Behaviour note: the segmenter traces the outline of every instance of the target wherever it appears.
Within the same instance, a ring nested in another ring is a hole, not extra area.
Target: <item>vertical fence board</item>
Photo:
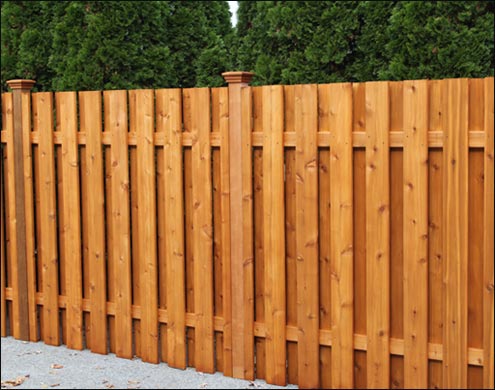
[[[213,290],[212,237],[212,198],[210,128],[210,97],[209,88],[187,90],[191,100],[191,131],[193,139],[192,152],[192,164],[193,180],[192,193],[193,215],[193,227],[194,285],[195,289],[194,300],[194,307],[196,320],[195,335],[195,366],[198,371],[210,373],[214,372]]]
[[[333,124],[331,134],[330,143],[330,209],[331,271],[332,302],[331,307],[332,329],[332,388],[353,388],[354,355],[353,340],[354,335],[353,316],[353,209],[353,167],[352,144],[352,88],[350,84],[334,84],[329,91],[330,96],[329,107]]]
[[[56,189],[57,195],[56,199],[57,213],[57,227],[59,258],[59,268],[58,272],[59,276],[59,295],[66,296],[67,294],[67,276],[66,257],[64,249],[66,246],[66,235],[65,228],[66,222],[64,206],[65,202],[64,199],[63,183],[64,179],[63,174],[63,153],[61,145],[55,145],[55,163]],[[67,308],[60,308],[61,336],[61,344],[67,344]],[[60,128],[60,122],[58,114],[58,107],[59,103],[55,92],[55,104],[57,113],[56,122],[56,132],[61,133]]]
[[[268,261],[264,263],[265,270],[264,281],[265,303],[266,345],[266,382],[281,385],[286,385],[286,318],[285,297],[286,293],[285,278],[284,185],[283,132],[283,87],[277,86],[262,87],[263,102],[263,189],[270,189],[263,192],[264,255]]]
[[[88,186],[87,164],[86,153],[86,145],[80,145],[80,179],[81,201],[82,238],[82,257],[83,265],[82,269],[83,275],[83,298],[89,300],[91,292],[90,285],[90,279],[89,274],[90,270],[89,259],[88,232],[88,227],[89,223],[88,218],[87,200]],[[91,349],[91,315],[89,311],[84,311],[83,316],[84,334],[85,348]],[[39,154],[35,154],[36,157]]]
[[[467,342],[468,348],[483,349],[483,273],[484,207],[484,150],[477,148],[470,148],[468,154],[468,278],[468,297]],[[484,131],[484,79],[468,79],[468,131]],[[483,388],[483,366],[468,365],[467,384],[468,388]]]
[[[366,304],[366,187],[366,155],[364,147],[353,150],[353,192],[354,210],[353,215],[354,229],[353,229],[354,241],[354,332],[365,336],[367,331]],[[354,83],[352,87],[353,89],[353,131],[364,131],[366,127],[365,101],[366,83]],[[365,351],[355,351],[354,356],[355,363],[354,376],[354,386],[357,388],[367,388],[367,369],[366,360],[367,356]]]
[[[165,221],[166,288],[168,320],[167,327],[167,364],[173,367],[186,368],[185,319],[185,297],[184,272],[185,268],[184,257],[184,216],[182,162],[182,130],[181,91],[177,89],[157,91],[157,112],[158,118],[157,127],[160,131],[164,131],[165,138],[164,151],[164,165],[165,215],[161,216]]]
[[[214,297],[214,317],[223,317],[224,306],[223,301],[224,294],[223,289],[223,282],[224,276],[223,267],[224,259],[222,256],[222,231],[221,222],[222,216],[221,211],[222,194],[221,181],[222,177],[221,164],[221,148],[212,148],[212,168],[213,202],[213,259]],[[221,138],[222,136],[220,128],[221,115],[220,111],[226,109],[219,102],[221,92],[226,88],[211,88],[211,133],[217,133],[220,137],[220,144],[222,144]],[[216,371],[224,372],[224,338],[223,332],[215,331],[215,363]],[[223,123],[227,122],[224,119]]]
[[[332,188],[330,184],[330,148],[320,146],[318,156],[319,171],[318,184],[319,192],[318,196],[319,200],[319,304],[320,308],[319,323],[320,330],[326,330],[331,331],[331,289],[332,285],[331,276],[331,237],[330,200]],[[318,114],[319,118],[318,129],[320,131],[331,132],[333,123],[329,108],[330,102],[330,96],[329,89],[332,87],[328,84],[318,85]],[[328,346],[320,346],[320,386],[326,388],[331,388],[332,364],[332,348]]]
[[[86,147],[86,170],[88,190],[87,195],[87,212],[88,234],[88,252],[89,268],[91,313],[90,317],[91,339],[91,351],[102,354],[107,354],[107,329],[106,306],[107,299],[106,284],[107,273],[106,266],[105,226],[104,213],[105,207],[103,152],[102,139],[102,108],[101,94],[98,90],[94,92],[79,92],[80,116],[80,129],[86,133],[87,140]]]
[[[263,184],[263,150],[260,148],[255,148],[253,152],[253,179],[254,201],[254,232],[255,282],[255,320],[264,324],[265,318],[265,294],[264,290],[265,270],[264,263],[265,259],[264,242],[264,226],[263,222],[264,214],[264,208],[263,201],[264,197]],[[263,91],[262,87],[252,87],[253,105],[253,131],[263,131],[263,117],[262,113],[263,101]],[[255,339],[256,363],[256,377],[262,379],[266,379],[266,345],[265,338],[260,337]]]
[[[297,290],[298,350],[298,384],[304,388],[319,388],[319,341],[318,332],[319,328],[318,253],[318,176],[317,141],[318,120],[317,113],[317,85],[297,85],[295,89],[295,116],[296,142],[296,206]]]
[[[158,363],[158,311],[157,274],[156,217],[155,166],[154,131],[154,95],[152,90],[138,90],[136,94],[135,104],[137,147],[138,214],[139,266],[141,313],[141,356],[144,362]]]
[[[107,222],[112,233],[112,254],[114,258],[114,266],[110,275],[114,279],[115,287],[115,302],[116,306],[115,321],[115,352],[118,357],[132,358],[132,320],[131,307],[132,303],[131,288],[130,219],[129,190],[130,192],[128,150],[127,138],[128,134],[127,95],[126,91],[104,91],[105,131],[111,134],[110,162],[111,168],[111,195],[112,201],[110,218]]]
[[[483,387],[488,388],[494,388],[494,242],[493,238],[494,234],[494,79],[493,78],[486,78],[484,82],[484,96],[485,100],[484,117],[485,144],[484,175],[484,225],[483,229],[484,235],[483,284],[484,288],[483,307],[483,338],[484,360]]]
[[[265,276],[264,257],[264,234],[263,217],[264,213],[263,204],[263,151],[260,149],[255,149],[253,153],[254,189],[254,228],[255,250],[255,320],[264,324],[265,318],[265,303],[264,282]],[[256,361],[256,377],[262,379],[266,379],[266,345],[265,338],[260,337],[255,339]]]
[[[443,189],[443,153],[441,149],[430,149],[428,157],[428,187],[429,191],[428,206],[428,221],[429,225],[428,238],[428,321],[428,342],[442,344],[444,312],[443,297],[441,293],[432,293],[436,291],[443,291],[443,263],[445,259],[443,252]],[[428,118],[430,131],[442,131],[442,101],[441,91],[442,81],[429,81],[429,111]],[[428,388],[443,388],[442,373],[442,362],[430,360],[428,374]]]
[[[106,257],[107,287],[107,302],[116,303],[116,293],[115,289],[116,279],[110,275],[114,275],[116,266],[115,259],[113,252],[114,244],[113,229],[111,229],[111,222],[113,205],[111,171],[112,171],[111,146],[105,145],[103,149],[104,167],[105,209],[105,221],[106,249],[107,253]],[[116,352],[116,344],[115,315],[107,315],[108,331],[109,352],[114,353]],[[103,123],[106,125],[106,119],[104,115]]]
[[[389,278],[390,254],[390,232],[389,157],[389,94],[387,82],[366,83],[366,216],[366,284],[367,306],[367,382],[369,388],[385,388],[389,386],[390,368],[389,343],[390,319],[389,307],[390,303],[390,282]]]
[[[40,221],[41,227],[40,248],[43,267],[43,316],[44,342],[49,345],[60,345],[58,298],[58,261],[57,242],[55,177],[53,131],[53,96],[49,93],[38,93],[33,95],[33,108],[34,130],[39,132],[40,136],[39,147],[40,156],[39,161],[39,172],[41,184],[40,193]]]
[[[445,172],[443,184],[445,197],[444,208],[444,252],[446,261],[444,266],[445,294],[445,306],[443,364],[443,383],[446,388],[466,388],[467,384],[467,293],[468,221],[468,86],[467,79],[444,80],[443,98],[444,108],[444,162]]]
[[[32,128],[31,121],[31,93],[25,91],[21,93],[22,115],[22,137],[23,147],[24,169],[25,208],[26,234],[26,248],[27,282],[29,329],[29,341],[38,341],[37,311],[36,302],[36,267],[34,221],[34,197],[33,188],[34,184],[32,154],[31,132]]]
[[[132,291],[132,305],[140,306],[141,301],[140,263],[140,251],[138,202],[139,184],[138,182],[137,149],[134,145],[129,151],[130,165],[131,201],[131,269]],[[128,105],[129,109],[129,128],[131,135],[136,136],[137,117],[136,113],[137,107],[136,102],[137,90],[130,90],[128,94],[129,101]],[[134,354],[141,357],[141,320],[133,320],[133,332]]]
[[[82,322],[82,275],[80,215],[79,162],[79,157],[77,139],[77,119],[76,92],[60,92],[56,94],[57,106],[57,116],[61,131],[63,135],[62,152],[62,172],[63,178],[62,182],[64,221],[63,229],[65,235],[62,249],[65,255],[66,288],[67,302],[66,312],[67,330],[67,344],[69,348],[82,350],[83,346]]]
[[[244,343],[244,379],[254,380],[254,334],[253,330],[254,318],[254,283],[253,214],[253,196],[252,155],[251,132],[253,127],[252,114],[252,89],[248,87],[241,88],[241,114],[242,120],[241,129],[243,142],[241,146],[242,158],[242,195],[243,231],[244,243],[242,257],[242,261],[244,272],[244,278],[242,281],[244,288],[243,304],[244,310],[244,335],[243,339]]]
[[[161,109],[163,106],[163,98],[160,102],[159,94],[163,93],[162,90],[155,90],[156,115],[155,119],[156,129],[156,136],[163,137],[164,143],[163,147],[159,146],[155,146],[156,163],[156,194],[157,230],[157,256],[158,278],[158,310],[167,310],[167,284],[166,275],[167,263],[165,241],[165,228],[166,224],[165,217],[165,207],[166,203],[165,196],[165,181],[164,176],[165,162],[164,162],[166,143],[163,122],[166,113]],[[159,335],[159,356],[160,360],[166,362],[168,354],[167,337],[167,327],[169,321],[167,317],[167,323],[158,323]]]
[[[443,306],[443,293],[432,293],[433,291],[443,292],[443,264],[444,260],[443,251],[443,213],[442,209],[443,205],[443,194],[442,190],[443,174],[443,154],[441,150],[430,150],[428,158],[429,165],[428,170],[429,179],[428,187],[429,191],[428,208],[429,217],[428,248],[428,292],[428,336],[428,342],[442,344],[443,336],[444,304]],[[443,388],[442,371],[442,362],[430,360],[428,374],[428,388]]]
[[[390,155],[390,249],[390,338],[403,339],[404,331],[403,319],[404,315],[403,275],[404,259],[403,253],[404,249],[403,230],[403,204],[404,200],[403,191],[403,152],[402,148],[391,148]],[[389,128],[390,132],[403,130],[403,82],[397,81],[389,82],[390,120],[390,124]],[[390,387],[394,389],[397,388],[404,388],[404,357],[391,354],[390,359]]]
[[[332,388],[353,388],[354,366],[354,347],[353,302],[354,298],[353,273],[353,200],[352,115],[352,88],[350,84],[335,84],[330,87],[329,92],[330,96],[328,108],[330,112],[331,123],[330,144],[330,189],[330,217],[330,248],[331,284],[332,354]]]
[[[467,313],[467,344],[468,348],[472,348],[483,349],[483,245],[484,209],[483,205],[484,197],[484,154],[482,149],[474,149],[470,148],[468,156],[468,241]],[[483,388],[483,367],[471,365],[468,366],[467,383],[468,388]],[[483,100],[478,100],[483,111]],[[470,82],[469,89],[471,93],[473,87]]]
[[[224,309],[223,298],[223,264],[221,234],[221,156],[221,152],[217,147],[212,150],[212,169],[213,191],[213,256],[214,262],[213,266],[214,288],[214,316],[224,318],[223,309]],[[224,337],[223,332],[215,331],[215,363],[216,371],[224,372]],[[212,132],[217,131],[218,127],[218,103],[216,107],[214,101],[218,101],[218,89],[212,89]]]
[[[286,290],[287,296],[287,325],[297,327],[297,269],[296,227],[296,152],[294,148],[285,148],[285,227],[286,249],[286,285],[292,287]],[[284,86],[285,132],[295,132],[294,111],[295,113],[295,86]],[[287,344],[287,357],[288,383],[298,383],[298,351],[297,343],[288,341]]]
[[[186,277],[186,312],[190,313],[194,313],[195,309],[194,294],[195,289],[194,280],[194,261],[195,257],[193,249],[194,238],[193,227],[193,204],[192,189],[193,183],[192,160],[192,149],[189,147],[184,149],[184,195],[185,221],[185,233]],[[183,90],[183,122],[185,132],[191,133],[191,120],[192,116],[191,107],[191,99],[188,90]],[[186,332],[187,348],[187,361],[188,366],[195,366],[195,332],[194,328],[187,328]]]
[[[0,208],[0,254],[1,280],[0,285],[1,299],[0,297],[1,305],[0,319],[1,323],[1,337],[7,337],[7,323],[6,319],[7,311],[7,306],[5,292],[5,288],[7,287],[6,272],[7,254],[6,247],[8,242],[5,235],[7,230],[5,225],[7,220],[6,215],[7,203],[3,193],[6,192],[7,182],[7,169],[6,158],[7,156],[5,152],[7,147],[6,145],[1,145],[0,154]],[[8,126],[10,126],[9,120],[12,113],[12,93],[4,93],[2,96],[2,129],[7,130]]]
[[[229,168],[230,164],[229,143],[229,118],[228,89],[220,89],[215,92],[218,96],[219,113],[218,123],[220,134],[220,205],[220,232],[221,250],[220,254],[222,266],[222,275],[216,275],[222,278],[222,290],[223,288],[222,300],[223,306],[221,310],[224,318],[224,325],[222,341],[223,343],[223,369],[224,375],[231,376],[233,372],[232,361],[232,306],[231,297],[232,287],[231,283],[230,244],[230,228],[231,224],[230,211],[230,172]]]
[[[483,348],[483,244],[484,210],[483,206],[484,196],[484,154],[481,148],[470,148],[468,156],[468,275],[468,301],[467,342],[468,348]],[[468,118],[468,131],[483,131],[484,97],[483,79],[469,79],[468,84],[469,89]],[[483,388],[483,367],[471,365],[468,368],[468,388]]]
[[[29,336],[22,337],[23,329],[20,318],[23,312],[27,315],[27,313],[22,306],[20,294],[21,294],[18,281],[21,273],[18,263],[23,262],[22,257],[25,261],[25,253],[21,243],[22,237],[17,236],[23,234],[17,226],[17,219],[20,219],[19,223],[23,225],[25,221],[20,217],[25,213],[18,205],[25,195],[21,193],[19,186],[19,178],[17,178],[18,165],[22,162],[21,157],[17,157],[20,151],[18,143],[21,141],[22,134],[15,134],[22,129],[16,124],[21,120],[18,106],[19,104],[19,90],[11,94],[7,100],[6,134],[9,141],[6,146],[7,163],[6,178],[6,195],[8,214],[7,225],[9,248],[7,255],[8,262],[7,273],[7,286],[11,288],[12,293],[12,297],[8,305],[9,306],[10,332],[13,337],[17,339],[23,339]],[[23,318],[24,322],[28,318]]]
[[[403,190],[404,194],[404,304],[404,388],[427,388],[428,359],[427,355],[428,305],[428,181],[427,173],[428,155],[427,133],[428,127],[428,86],[427,81],[413,81],[404,83],[404,182]]]
[[[404,294],[404,267],[403,250],[404,246],[403,231],[403,211],[404,207],[403,184],[403,150],[393,147],[390,151],[390,225],[390,337],[403,340],[404,336]],[[390,388],[395,389],[404,388],[404,357],[390,354]],[[400,126],[402,127],[402,114]],[[391,114],[391,120],[395,116]],[[402,97],[399,102],[402,104]]]

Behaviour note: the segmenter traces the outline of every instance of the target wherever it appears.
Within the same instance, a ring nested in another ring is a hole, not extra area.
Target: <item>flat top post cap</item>
[[[238,71],[234,71],[232,72],[226,72],[222,73],[222,75],[226,81],[226,82],[230,84],[233,83],[249,83],[254,75],[254,73],[250,72]]]
[[[6,82],[9,87],[13,90],[22,89],[26,89],[30,90],[36,82],[34,80],[24,79],[16,79],[14,80],[10,80]]]

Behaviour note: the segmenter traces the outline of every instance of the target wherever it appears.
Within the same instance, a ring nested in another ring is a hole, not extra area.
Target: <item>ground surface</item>
[[[220,372],[212,375],[198,373],[193,369],[181,370],[170,368],[163,363],[157,365],[144,363],[139,359],[130,360],[117,358],[114,354],[104,355],[94,354],[88,351],[79,351],[69,350],[65,346],[55,347],[48,346],[40,342],[36,343],[28,343],[16,340],[11,337],[1,338],[1,374],[2,388],[23,389],[41,389],[45,388],[78,389],[185,389],[284,389],[284,387],[269,385],[259,379],[253,382],[225,377]],[[288,386],[287,389],[296,389],[296,386]]]

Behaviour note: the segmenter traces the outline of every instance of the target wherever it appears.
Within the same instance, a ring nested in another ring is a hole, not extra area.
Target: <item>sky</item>
[[[229,6],[232,14],[232,18],[231,21],[233,26],[236,26],[237,22],[237,17],[236,12],[238,8],[238,2],[236,1],[228,1]]]

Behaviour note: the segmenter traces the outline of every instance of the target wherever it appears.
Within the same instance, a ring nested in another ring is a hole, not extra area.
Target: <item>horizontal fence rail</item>
[[[227,88],[31,93],[32,81],[10,81],[11,92],[2,94],[1,167],[1,335],[96,352],[155,363],[164,362],[175,368],[195,367],[199,371],[249,379],[260,378],[277,385],[297,384],[302,388],[493,388],[494,133],[493,78],[249,87],[251,74],[244,72],[226,72]]]

